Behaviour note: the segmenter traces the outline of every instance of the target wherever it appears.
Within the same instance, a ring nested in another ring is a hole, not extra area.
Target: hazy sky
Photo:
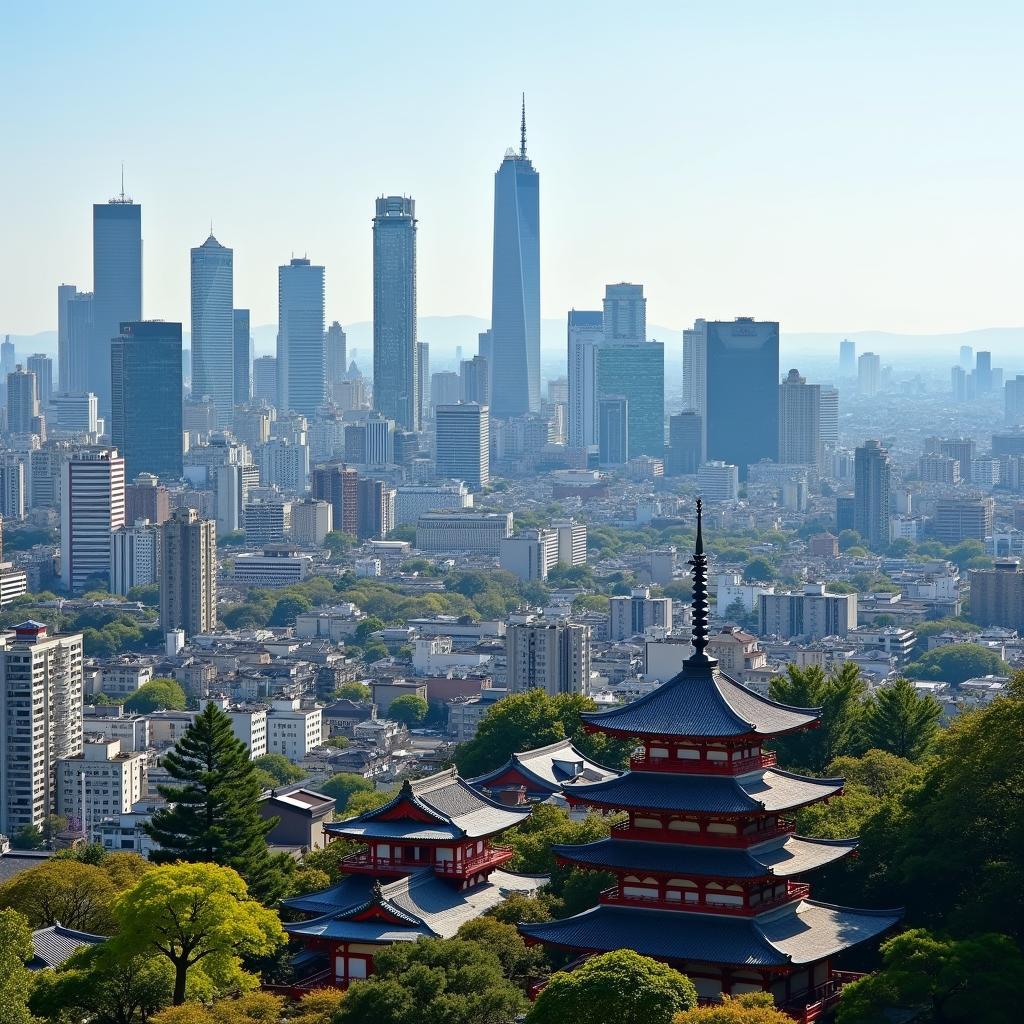
[[[935,331],[1020,324],[1024,89],[1024,4],[993,2],[623,2],[237,3],[6,3],[0,13],[0,331],[27,333],[55,327],[57,282],[91,288],[91,204],[117,192],[122,158],[128,192],[144,205],[145,316],[188,321],[188,247],[202,243],[209,229],[235,250],[235,304],[252,308],[254,325],[276,321],[276,267],[294,253],[327,265],[327,317],[349,323],[371,317],[371,218],[376,194],[409,193],[418,202],[420,314],[489,314],[493,171],[518,134],[519,93],[527,92],[530,155],[541,175],[542,311],[547,317],[598,304],[606,281],[631,280],[646,285],[649,322],[681,326],[698,316],[752,315],[782,320],[784,329]]]

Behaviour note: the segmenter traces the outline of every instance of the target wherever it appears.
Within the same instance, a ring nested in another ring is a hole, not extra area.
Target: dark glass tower
[[[217,426],[222,429],[230,428],[233,420],[235,343],[233,299],[233,250],[222,245],[211,234],[203,244],[191,250],[191,322],[192,398],[209,397],[216,406]]]
[[[277,347],[277,406],[280,413],[291,411],[311,416],[326,399],[326,364],[324,340],[324,267],[311,264],[308,258],[292,258],[289,264],[279,268],[279,313]]]
[[[416,337],[416,224],[414,199],[402,196],[378,197],[373,223],[374,323],[374,407],[386,417],[394,420],[399,427],[410,430],[419,430],[419,412]]]
[[[507,418],[540,411],[540,371],[539,177],[527,155],[524,104],[519,152],[509,148],[495,176],[491,338],[492,416]]]
[[[127,477],[132,480],[140,473],[151,473],[163,479],[179,479],[182,475],[182,327],[180,323],[146,321],[120,324],[120,334],[111,343],[111,442],[124,458]]]
[[[119,335],[121,322],[139,322],[142,318],[142,261],[141,206],[136,204],[123,193],[104,204],[95,204],[93,208],[93,268],[94,284],[92,317],[93,323],[91,351],[87,366],[87,389],[98,396],[100,415],[109,416],[111,399],[111,340]]]
[[[234,403],[239,406],[248,403],[252,397],[252,366],[253,358],[250,316],[250,309],[237,309],[233,309]]]

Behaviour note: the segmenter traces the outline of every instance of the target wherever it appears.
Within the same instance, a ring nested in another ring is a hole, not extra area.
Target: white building
[[[310,573],[312,566],[311,556],[300,553],[298,549],[286,544],[266,546],[262,554],[241,553],[235,557],[232,578],[237,585],[270,588],[287,586],[305,579]]]
[[[697,477],[698,493],[707,501],[730,501],[738,499],[739,487],[738,466],[721,461],[711,461],[705,463],[698,468]]]
[[[138,519],[132,526],[123,526],[112,531],[110,541],[110,560],[111,594],[127,595],[133,587],[153,584],[159,582],[160,529],[147,519]]]
[[[281,753],[295,763],[302,760],[308,752],[322,743],[322,710],[318,707],[303,707],[299,699],[280,699],[272,702],[271,708],[267,713],[267,753]]]
[[[95,436],[98,431],[98,399],[94,393],[59,393],[51,396],[51,407],[54,419],[54,430],[61,434],[78,436],[85,435]],[[49,434],[49,417],[46,418]]]
[[[658,639],[650,639],[646,641],[644,649],[644,675],[660,682],[665,682],[675,677],[682,670],[683,662],[694,652],[691,643],[683,637],[666,637]]]
[[[508,688],[512,692],[520,692],[538,687],[551,695],[563,693],[588,693],[591,667],[589,626],[566,622],[546,622],[528,620],[509,624],[506,636],[506,656]]]
[[[395,525],[415,523],[422,514],[435,511],[468,509],[473,507],[473,495],[462,480],[448,484],[436,485],[411,485],[398,487],[396,491],[395,508]]]
[[[295,623],[295,636],[304,639],[328,639],[334,643],[342,643],[355,634],[360,622],[366,615],[356,606],[349,601],[330,608],[318,608],[297,615]]]
[[[586,449],[598,445],[597,392],[597,351],[605,342],[603,311],[571,310],[568,315],[568,444],[572,449]]]
[[[501,542],[512,535],[513,517],[512,512],[465,512],[445,512],[425,513],[418,518],[416,529],[416,547],[423,552],[467,552],[497,556],[500,552]]]
[[[0,453],[0,513],[6,521],[16,522],[25,519],[26,501],[26,487],[24,457],[14,452]]]
[[[656,628],[671,630],[673,623],[672,599],[667,597],[652,597],[649,588],[634,588],[629,596],[612,596],[609,602],[609,640],[615,642],[646,633],[649,629]]]
[[[304,501],[293,503],[291,511],[292,520],[291,537],[295,543],[305,546],[322,547],[327,535],[333,528],[333,511],[330,502],[311,498]]]
[[[69,591],[80,592],[88,579],[99,576],[109,580],[111,556],[111,533],[125,525],[125,490],[124,461],[115,448],[77,450],[63,466],[61,498],[61,578],[63,586]]]
[[[464,481],[471,489],[478,490],[489,484],[489,408],[476,403],[439,404],[434,409],[435,421],[435,464],[438,477]]]
[[[0,562],[0,608],[7,607],[17,598],[28,593],[28,577],[26,571],[9,562]]]
[[[381,559],[373,557],[355,559],[354,568],[356,577],[378,577],[382,575],[382,564]]]
[[[268,753],[268,712],[265,706],[229,706],[224,710],[231,720],[233,735],[247,746],[250,752],[250,757],[254,759]]]
[[[122,752],[120,739],[85,742],[81,755],[57,759],[57,813],[79,823],[88,838],[92,839],[94,827],[105,818],[130,812],[133,805],[146,794],[147,756],[144,752]]]
[[[559,536],[557,531],[549,529],[527,529],[500,542],[499,552],[501,568],[507,570],[525,581],[540,580],[546,579],[549,571],[555,567],[559,559]]]
[[[762,594],[759,603],[759,628],[761,635],[784,638],[799,637],[810,639],[820,639],[831,636],[845,637],[849,630],[857,627],[857,594],[828,594],[824,584],[808,584],[801,593]]]
[[[112,698],[128,698],[153,678],[153,665],[151,661],[141,659],[136,656],[127,657],[102,663],[99,668],[99,678],[96,685],[99,691]]]
[[[275,486],[288,493],[303,493],[308,487],[310,463],[309,445],[295,443],[285,438],[271,438],[266,444],[259,446],[256,452],[256,459],[260,474],[260,481],[263,486]]]
[[[145,825],[150,822],[155,811],[165,805],[161,798],[144,798],[131,808],[129,812],[112,816],[97,824],[93,830],[94,837],[106,849],[112,852],[134,852],[147,859],[152,852],[160,848],[158,843],[151,839],[145,829]]]
[[[738,601],[743,607],[744,611],[750,613],[758,611],[760,595],[774,593],[774,586],[763,584],[748,584],[743,582],[743,576],[739,573],[721,573],[717,575],[716,608],[718,616],[724,616],[727,609]]]
[[[491,661],[492,656],[472,651],[455,651],[452,638],[444,637],[417,638],[413,644],[412,663],[414,671],[419,676],[443,676],[451,672],[467,672],[479,669]]]
[[[570,520],[554,522],[551,527],[558,535],[558,562],[570,567],[587,564],[587,529],[586,524]]]

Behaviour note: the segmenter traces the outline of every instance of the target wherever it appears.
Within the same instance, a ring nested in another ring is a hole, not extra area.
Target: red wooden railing
[[[656,771],[677,774],[720,775],[739,775],[748,772],[773,767],[777,762],[777,755],[773,752],[765,751],[758,755],[734,761],[725,761],[698,759],[685,759],[674,757],[650,757],[645,750],[632,755],[630,759],[630,769],[636,771]]]
[[[781,819],[777,825],[753,833],[738,835],[724,835],[720,833],[698,832],[665,829],[638,828],[632,827],[628,821],[615,824],[612,828],[613,838],[630,839],[651,842],[675,842],[687,845],[701,845],[734,848],[745,848],[775,838],[795,832],[795,821],[788,819]]]
[[[730,915],[752,916],[796,900],[806,898],[810,892],[810,886],[805,883],[787,882],[785,893],[770,900],[765,900],[756,904],[726,904],[705,897],[697,900],[686,900],[681,890],[679,899],[669,899],[659,896],[623,895],[618,884],[600,892],[599,899],[602,903],[627,906],[639,906],[649,909],[661,909],[675,911],[694,911],[702,913],[718,913]]]

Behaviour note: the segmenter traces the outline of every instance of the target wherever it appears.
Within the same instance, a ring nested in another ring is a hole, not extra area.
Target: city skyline
[[[253,309],[253,325],[273,322],[273,273],[289,254],[315,253],[328,269],[327,315],[346,324],[371,318],[366,203],[381,192],[414,194],[420,206],[420,307],[424,314],[484,314],[489,307],[489,185],[495,156],[514,143],[519,93],[526,89],[532,146],[544,169],[543,316],[558,317],[608,280],[642,280],[651,299],[649,321],[681,328],[699,316],[726,319],[746,313],[778,320],[792,330],[953,331],[1020,322],[1013,300],[1012,240],[1021,215],[1012,199],[1022,160],[1021,145],[1003,126],[1020,101],[1020,85],[998,78],[1002,55],[1020,48],[1020,11],[973,18],[943,6],[929,8],[928,46],[915,47],[920,19],[876,5],[809,18],[803,5],[746,14],[740,26],[723,13],[681,11],[657,4],[660,32],[623,32],[600,13],[573,29],[599,48],[614,36],[624,74],[607,83],[588,80],[586,104],[580,103],[579,62],[594,47],[550,47],[571,27],[568,12],[548,12],[540,34],[539,9],[526,4],[522,24],[544,41],[527,74],[508,58],[495,62],[470,91],[458,88],[454,67],[421,93],[385,82],[369,96],[357,88],[368,58],[356,44],[342,72],[304,68],[303,94],[318,96],[293,116],[297,75],[289,59],[258,79],[274,35],[262,10],[242,19],[232,4],[211,13],[202,37],[187,43],[198,61],[217,52],[225,82],[235,84],[227,117],[199,105],[198,82],[172,84],[144,70],[113,116],[86,138],[62,100],[72,87],[85,105],[99,88],[78,72],[97,28],[55,18],[46,33],[55,59],[33,110],[13,110],[9,135],[18,156],[0,171],[7,192],[22,197],[7,226],[16,243],[1,256],[3,332],[29,334],[57,327],[52,291],[61,280],[90,289],[87,207],[117,192],[121,160],[126,163],[126,190],[146,206],[145,315],[187,322],[187,255],[210,220],[237,251],[237,301]],[[418,30],[396,44],[411,74],[482,38],[453,11],[411,12]],[[229,160],[197,161],[198,151],[233,152],[269,114],[283,134],[272,151],[241,169]],[[169,56],[183,43],[188,25],[171,12],[149,12],[130,32]],[[11,16],[12,59],[0,74],[14,83],[33,74],[18,40],[41,30],[38,11],[16,11]],[[329,110],[341,136],[313,165],[297,160],[298,138],[320,125]],[[325,10],[321,15],[326,36],[356,41],[372,29],[367,14]],[[404,89],[400,132],[384,132],[382,113]],[[681,35],[689,45],[684,89],[669,44]],[[641,146],[615,146],[605,136],[607,123],[622,125]],[[70,141],[76,148],[76,176],[52,154]],[[711,61],[725,46],[735,58],[723,77]],[[339,151],[346,155],[340,190],[329,167]],[[40,111],[54,115],[50,134],[35,131]],[[181,112],[168,113],[170,88],[181,96]],[[955,116],[959,143],[950,147],[945,133]],[[653,194],[659,197],[658,217],[644,216]],[[190,145],[168,148],[167,140],[186,133]],[[678,246],[680,232],[701,245]],[[814,217],[797,216],[810,203]]]

